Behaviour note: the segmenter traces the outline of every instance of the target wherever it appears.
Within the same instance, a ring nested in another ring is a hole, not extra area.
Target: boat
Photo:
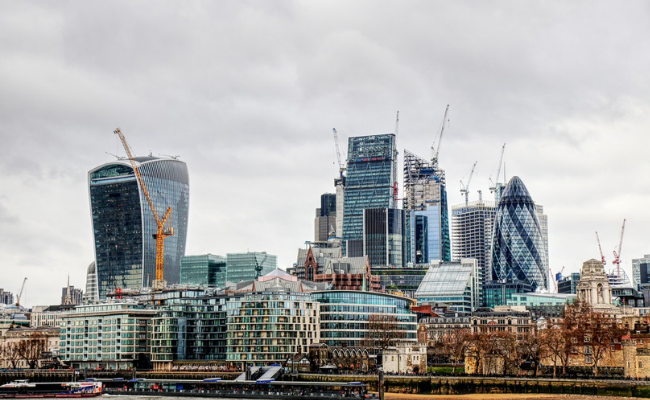
[[[102,394],[102,382],[55,382],[33,383],[26,380],[17,380],[0,386],[0,399],[7,398],[27,399],[28,398],[82,398],[98,396]]]

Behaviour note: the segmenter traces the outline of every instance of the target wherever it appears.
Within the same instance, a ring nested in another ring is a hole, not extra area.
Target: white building
[[[383,351],[383,366],[384,372],[389,373],[403,374],[420,373],[426,372],[427,364],[427,350],[425,344],[410,342],[399,342],[395,345],[387,348]]]

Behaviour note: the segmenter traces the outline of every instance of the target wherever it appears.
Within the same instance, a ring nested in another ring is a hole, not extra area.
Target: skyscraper
[[[347,174],[345,180],[344,205],[342,245],[343,254],[348,257],[356,257],[363,256],[363,210],[370,208],[394,208],[396,184],[395,162],[397,155],[394,134],[377,135],[348,138],[348,147]]]
[[[378,208],[374,209],[365,209],[363,213],[363,253],[368,256],[369,263],[371,267],[387,266],[398,267],[404,267],[403,251],[404,245],[404,237],[403,233],[405,228],[404,211],[399,209],[383,208]]]
[[[650,288],[650,255],[646,254],[641,258],[636,259],[632,259],[632,263],[633,283],[635,289],[640,290],[646,289]]]
[[[153,237],[157,231],[157,224],[128,159],[122,159],[102,165],[89,172],[89,189],[95,248],[95,256],[99,299],[104,299],[107,293],[119,288],[138,288],[151,285],[156,277],[156,241]],[[180,260],[185,251],[189,205],[189,176],[186,164],[179,160],[147,156],[134,157],[158,213],[170,206],[172,210],[168,225],[174,228],[175,234],[165,239],[164,256],[164,279],[171,283],[179,283]]]
[[[490,267],[491,257],[492,233],[496,209],[494,202],[478,200],[478,201],[457,205],[452,207],[452,237],[453,259],[457,260],[467,258],[477,259],[479,279],[483,285],[492,279]]]
[[[422,240],[418,240],[416,230],[418,223],[415,216],[426,216],[426,253],[428,258],[424,260],[424,264],[434,260],[451,261],[451,242],[449,232],[449,220],[445,171],[438,168],[437,160],[430,162],[405,149],[404,156],[404,209],[408,214],[407,219],[409,220],[407,237],[409,238],[407,260],[411,262],[417,262],[419,254],[424,254],[425,249],[415,247]]]
[[[315,222],[315,231],[314,240],[317,242],[322,242],[326,241],[331,237],[336,236],[336,217],[337,213],[336,204],[336,194],[328,193],[321,195],[321,207],[316,209]]]
[[[518,281],[530,284],[533,290],[540,287],[548,290],[548,264],[546,258],[546,247],[543,236],[535,205],[527,189],[519,177],[515,176],[507,184],[497,206],[493,235],[492,256],[492,279],[500,281]]]
[[[96,263],[94,261],[88,266],[87,270],[86,283],[86,288],[83,299],[83,303],[87,304],[95,302],[99,300],[98,288]]]

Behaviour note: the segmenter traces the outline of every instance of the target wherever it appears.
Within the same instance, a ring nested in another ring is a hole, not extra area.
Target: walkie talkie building
[[[98,292],[100,299],[104,299],[109,292],[113,292],[118,288],[139,288],[145,286],[151,286],[156,277],[156,241],[153,236],[157,231],[157,224],[128,158],[108,163],[95,168],[89,172],[89,190],[94,241]],[[169,206],[172,210],[168,226],[174,227],[174,235],[165,239],[164,250],[164,278],[169,283],[179,283],[180,274],[180,260],[185,252],[189,207],[189,176],[187,167],[184,162],[174,159],[147,156],[134,158],[158,213],[161,217]]]

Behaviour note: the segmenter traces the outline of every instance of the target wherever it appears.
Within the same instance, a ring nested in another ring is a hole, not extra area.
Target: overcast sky
[[[627,221],[622,253],[623,265],[630,274],[631,260],[650,252],[648,237],[650,193],[650,98],[650,3],[643,1],[375,1],[147,1],[0,1],[0,287],[17,293],[24,277],[28,277],[22,304],[57,304],[69,273],[72,286],[85,288],[85,270],[94,257],[86,172],[124,152],[112,130],[120,126],[135,153],[180,155],[190,170],[190,213],[187,254],[265,251],[277,255],[281,268],[291,266],[305,240],[313,240],[313,218],[321,193],[332,192],[338,169],[331,128],[336,127],[345,151],[348,137],[393,132],[396,110],[400,111],[398,147],[429,158],[447,103],[450,123],[442,141],[439,164],[446,170],[450,205],[462,203],[459,180],[466,178],[474,161],[479,161],[470,186],[472,201],[480,188],[487,200],[490,174],[494,171],[502,144],[507,143],[504,160],[507,177],[518,175],[549,217],[550,266],[553,270],[578,271],[584,261],[599,257],[594,231],[598,230],[609,268],[624,217]]]

